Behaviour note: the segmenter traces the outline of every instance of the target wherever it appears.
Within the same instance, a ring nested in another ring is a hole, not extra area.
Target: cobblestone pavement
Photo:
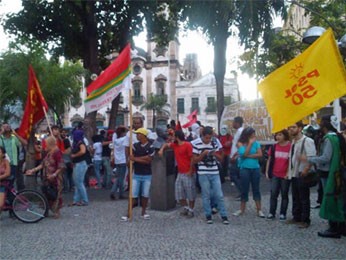
[[[219,216],[214,215],[214,224],[210,225],[206,224],[202,209],[200,195],[196,203],[196,216],[192,219],[187,219],[179,216],[179,208],[165,212],[148,210],[152,220],[144,220],[140,218],[140,212],[138,208],[134,209],[134,218],[132,222],[126,223],[120,221],[120,217],[126,212],[127,200],[115,201],[109,201],[109,191],[101,190],[88,190],[91,201],[88,207],[63,207],[62,212],[62,217],[58,220],[47,218],[36,224],[25,224],[9,218],[6,212],[2,214],[0,224],[1,231],[0,236],[1,247],[0,254],[0,259],[131,259],[346,259],[346,237],[339,239],[325,239],[317,237],[317,231],[327,228],[327,222],[318,218],[318,210],[312,210],[312,225],[307,230],[301,230],[295,226],[285,224],[277,220],[267,220],[256,217],[254,203],[250,201],[245,216],[235,217],[230,214],[239,208],[239,202],[234,200],[234,195],[230,190],[228,182],[224,186],[226,203],[230,217],[230,226],[223,225]],[[269,205],[268,183],[264,180],[262,185],[265,190],[262,197],[263,211],[267,214]],[[71,194],[66,194],[65,204],[71,201]],[[312,190],[312,202],[316,200],[316,191]]]

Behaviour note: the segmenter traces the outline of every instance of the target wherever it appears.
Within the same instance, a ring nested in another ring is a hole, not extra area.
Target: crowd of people
[[[311,225],[310,210],[310,188],[317,183],[319,191],[320,217],[329,221],[329,228],[318,233],[319,236],[338,238],[346,234],[345,220],[346,216],[346,181],[345,176],[346,154],[346,144],[345,137],[337,131],[338,123],[336,116],[329,115],[321,118],[319,129],[307,127],[300,121],[275,134],[275,143],[269,147],[262,145],[256,138],[256,130],[251,127],[244,127],[243,117],[235,117],[231,128],[225,125],[221,126],[219,135],[211,126],[204,126],[198,121],[192,125],[186,133],[172,120],[166,131],[157,131],[157,135],[144,127],[142,118],[133,118],[133,132],[130,138],[130,131],[124,126],[119,126],[114,130],[102,131],[91,138],[90,142],[85,138],[82,123],[73,131],[70,138],[68,131],[52,125],[49,136],[41,140],[37,139],[34,144],[35,164],[25,163],[24,156],[28,142],[22,138],[6,123],[2,124],[0,139],[0,208],[3,207],[6,187],[16,182],[18,190],[24,188],[23,176],[34,177],[40,176],[42,181],[42,191],[46,196],[54,217],[59,219],[63,192],[74,191],[73,202],[67,206],[87,206],[89,202],[87,186],[91,183],[88,169],[92,164],[95,184],[94,189],[110,189],[110,200],[125,199],[125,187],[132,185],[132,207],[141,206],[141,217],[146,220],[150,219],[147,209],[150,197],[150,189],[152,177],[152,162],[154,156],[165,156],[165,149],[173,149],[176,168],[175,197],[182,207],[181,216],[191,218],[195,217],[194,208],[198,190],[200,190],[206,223],[213,224],[213,214],[219,213],[224,225],[230,224],[221,183],[229,179],[238,194],[237,198],[240,202],[239,209],[234,212],[234,216],[241,217],[245,212],[249,196],[250,185],[258,217],[273,220],[277,218],[276,214],[279,194],[282,198],[278,219],[288,224],[293,224],[302,229],[307,229]],[[271,182],[271,191],[268,215],[263,214],[260,188],[261,168],[264,156],[268,156],[264,169],[264,174]],[[287,218],[290,188],[292,196],[292,219]],[[128,183],[129,162],[133,163],[132,183]],[[52,186],[56,190],[53,195],[48,191]],[[120,220],[129,221],[126,213]]]

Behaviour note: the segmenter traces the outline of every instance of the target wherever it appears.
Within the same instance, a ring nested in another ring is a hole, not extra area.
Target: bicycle
[[[44,195],[39,192],[35,190],[26,189],[26,190],[17,191],[14,187],[10,188],[11,187],[6,186],[5,197],[5,203],[2,210],[5,211],[9,211],[10,216],[15,216],[19,220],[25,223],[35,223],[39,221],[48,216],[48,209],[49,211],[48,203]]]

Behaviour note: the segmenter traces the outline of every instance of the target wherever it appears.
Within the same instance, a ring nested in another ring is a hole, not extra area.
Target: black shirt
[[[147,141],[149,142],[144,145],[143,145],[139,142],[134,143],[133,146],[133,154],[135,157],[150,156],[154,156],[155,151],[153,146],[152,145],[153,142],[151,141]],[[134,167],[134,173],[138,175],[151,175],[152,173],[151,168],[151,164],[146,164],[135,162],[133,163]]]
[[[72,158],[72,162],[75,163],[81,162],[85,160],[86,160],[86,154],[85,154],[81,155],[82,156]],[[76,154],[77,153],[81,150],[80,146],[82,145],[86,146],[85,145],[83,142],[79,142],[81,143],[78,143],[76,147],[72,149],[72,154]]]

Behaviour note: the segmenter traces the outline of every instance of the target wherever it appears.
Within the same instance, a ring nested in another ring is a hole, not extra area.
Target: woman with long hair
[[[239,139],[237,144],[239,157],[238,162],[240,170],[241,192],[241,199],[240,210],[236,211],[233,215],[238,216],[242,215],[244,213],[248,199],[250,183],[252,188],[253,198],[255,202],[257,211],[257,216],[262,218],[266,217],[265,216],[261,209],[261,196],[259,188],[260,180],[260,167],[259,160],[262,156],[262,152],[260,144],[256,140],[255,129],[249,127],[244,129]]]

